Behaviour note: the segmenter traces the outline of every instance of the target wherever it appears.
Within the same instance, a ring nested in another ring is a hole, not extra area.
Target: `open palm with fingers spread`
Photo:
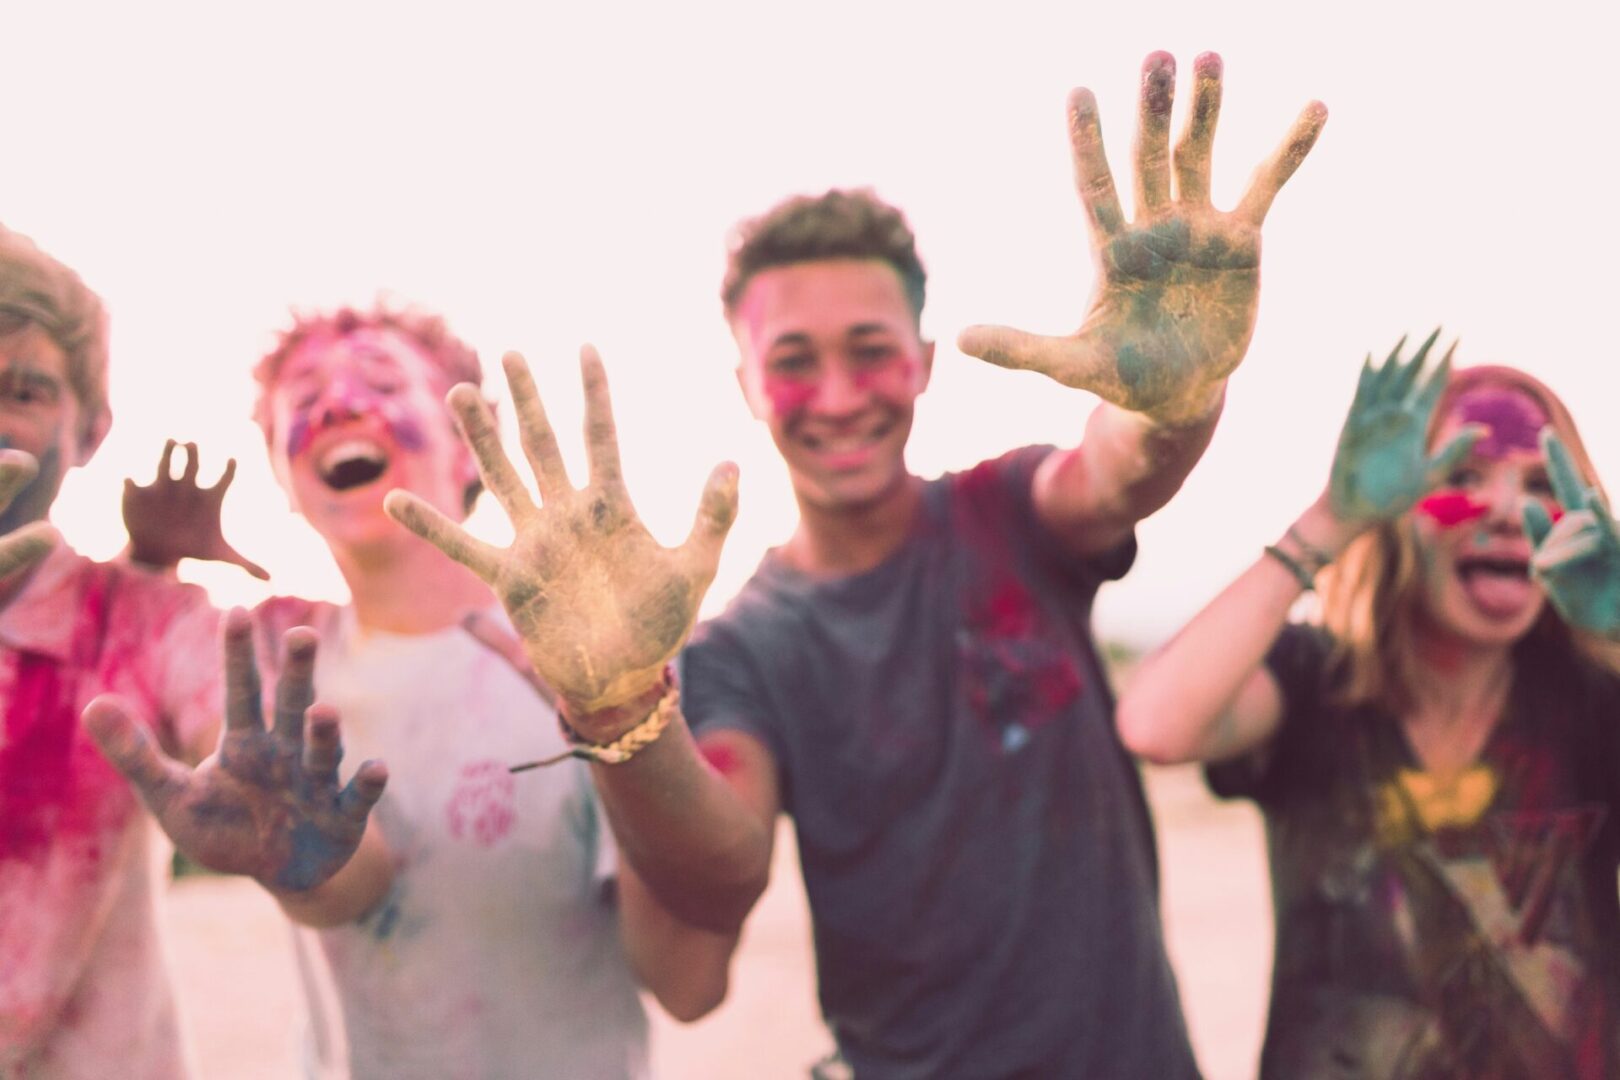
[[[314,704],[313,680],[317,638],[309,628],[294,628],[285,635],[272,726],[264,727],[260,679],[253,653],[252,628],[246,613],[238,609],[227,620],[225,639],[226,692],[225,725],[217,751],[193,770],[167,756],[119,698],[107,694],[97,698],[85,710],[84,723],[106,757],[127,777],[179,851],[212,870],[248,875],[277,892],[303,891],[323,883],[347,863],[360,842],[370,810],[383,793],[387,769],[377,761],[364,762],[346,786],[340,786],[338,768],[342,753],[338,717],[334,709]]]
[[[53,527],[44,522],[32,522],[0,537],[0,579],[38,562],[58,544],[58,536]],[[37,461],[28,453],[13,449],[0,449],[0,511],[4,510],[38,473]]]
[[[1522,509],[1524,528],[1534,548],[1530,566],[1533,577],[1542,585],[1555,609],[1571,624],[1612,639],[1620,638],[1620,531],[1599,488],[1586,486],[1570,453],[1550,427],[1542,431],[1540,439],[1554,496],[1565,512],[1555,521],[1538,502],[1527,501]]]
[[[686,639],[716,569],[722,544],[736,512],[737,471],[729,462],[716,467],[708,480],[690,536],[679,549],[661,547],[639,521],[623,481],[605,371],[593,348],[581,350],[589,481],[582,489],[572,487],[530,372],[520,355],[507,354],[503,364],[514,402],[523,447],[544,504],[536,507],[502,448],[492,414],[474,386],[457,386],[447,399],[486,483],[512,521],[515,538],[506,550],[479,541],[419,497],[398,489],[389,493],[385,506],[393,518],[478,574],[502,601],[540,678],[560,696],[580,734],[593,740],[602,733],[589,730],[588,715],[632,701],[659,683],[665,665]]]
[[[1175,60],[1163,52],[1149,55],[1143,67],[1135,161],[1136,221],[1126,222],[1104,151],[1096,101],[1090,90],[1076,89],[1069,99],[1069,120],[1077,187],[1089,218],[1098,280],[1081,328],[1070,336],[1049,337],[998,326],[974,326],[963,331],[958,342],[963,351],[1000,366],[1040,371],[1064,385],[1089,391],[1118,406],[1168,423],[1206,415],[1218,399],[1223,381],[1241,362],[1253,333],[1259,297],[1261,225],[1278,191],[1303,161],[1326,122],[1327,110],[1319,101],[1307,104],[1280,147],[1258,168],[1238,206],[1230,212],[1214,209],[1210,196],[1211,154],[1222,89],[1222,64],[1217,54],[1203,53],[1195,62],[1193,106],[1171,159],[1169,129],[1175,79]]]
[[[1426,449],[1434,409],[1449,378],[1455,342],[1424,380],[1424,364],[1440,332],[1438,328],[1424,341],[1410,361],[1401,360],[1404,336],[1381,366],[1375,368],[1370,353],[1364,362],[1357,389],[1341,432],[1330,474],[1328,497],[1333,513],[1345,523],[1363,527],[1398,517],[1439,482],[1462,460],[1485,430],[1478,425],[1468,425],[1431,456]]]
[[[223,499],[235,476],[236,459],[228,459],[219,481],[207,488],[197,484],[199,465],[197,444],[185,443],[186,461],[181,478],[175,479],[170,472],[177,443],[171,439],[166,442],[154,481],[147,485],[140,485],[126,478],[121,507],[133,560],[152,567],[173,567],[183,558],[225,562],[242,568],[257,579],[268,580],[268,572],[238,552],[223,536],[221,518]]]

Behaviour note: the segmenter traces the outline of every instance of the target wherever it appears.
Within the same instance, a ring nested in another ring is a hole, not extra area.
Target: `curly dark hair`
[[[896,269],[915,317],[920,318],[925,299],[926,271],[916,251],[915,237],[902,212],[878,198],[870,189],[832,189],[819,196],[799,195],[783,201],[761,215],[738,224],[731,235],[721,297],[729,320],[753,276],[767,269],[809,261],[846,258],[883,260]]]

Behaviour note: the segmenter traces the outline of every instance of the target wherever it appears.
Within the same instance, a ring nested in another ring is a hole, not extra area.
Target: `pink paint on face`
[[[766,374],[762,381],[762,389],[770,404],[774,418],[783,419],[801,414],[809,405],[817,391],[816,383],[807,380]]]
[[[1483,518],[1489,511],[1488,505],[1473,499],[1466,493],[1458,490],[1442,490],[1431,494],[1418,502],[1415,509],[1428,516],[1443,528],[1450,528]]]
[[[330,428],[361,417],[374,416],[381,420],[388,434],[398,447],[407,451],[419,451],[426,443],[418,420],[397,400],[360,384],[350,374],[335,377],[332,389],[308,405],[296,409],[288,423],[287,456],[292,460],[307,451],[316,438]]]
[[[1483,424],[1490,430],[1474,444],[1471,453],[1494,461],[1504,458],[1515,452],[1528,450],[1539,454],[1539,432],[1550,420],[1538,403],[1517,390],[1497,388],[1484,388],[1463,393],[1451,408],[1452,414],[1465,423]]]

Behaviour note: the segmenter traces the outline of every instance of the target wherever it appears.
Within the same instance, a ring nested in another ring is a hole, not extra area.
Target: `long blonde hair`
[[[1337,703],[1345,706],[1372,705],[1399,714],[1412,706],[1418,676],[1415,660],[1416,622],[1423,596],[1417,543],[1410,512],[1359,536],[1321,576],[1322,622],[1336,640]],[[1520,392],[1539,404],[1588,485],[1602,487],[1588,453],[1564,404],[1548,387],[1530,375],[1508,366],[1484,365],[1455,370],[1435,409],[1428,436],[1432,445],[1436,431],[1461,395],[1488,385]],[[1593,664],[1620,674],[1620,648],[1600,637],[1568,626],[1549,603],[1533,627],[1513,648],[1516,655],[1524,645],[1544,645],[1565,654],[1571,651]]]

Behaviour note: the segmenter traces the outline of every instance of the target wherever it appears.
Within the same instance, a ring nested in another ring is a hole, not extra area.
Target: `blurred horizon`
[[[742,3],[576,5],[557,11],[488,2],[449,7],[295,2],[254,10],[164,1],[138,7],[67,2],[8,11],[9,53],[0,84],[14,108],[0,180],[0,219],[75,268],[106,300],[113,316],[112,433],[93,462],[69,478],[53,518],[79,551],[107,558],[124,544],[117,511],[123,478],[150,479],[165,437],[199,442],[205,483],[234,455],[241,468],[226,507],[226,535],[274,574],[268,587],[229,567],[184,566],[221,604],[252,603],[274,592],[341,600],[345,589],[320,539],[287,511],[250,418],[251,367],[295,307],[324,307],[390,293],[439,312],[483,355],[490,391],[504,400],[496,360],[509,347],[528,355],[571,462],[580,462],[577,346],[594,341],[609,365],[630,492],[650,528],[667,543],[684,537],[708,469],[727,457],[742,466],[742,509],[705,612],[715,614],[796,520],[786,476],[764,430],[749,417],[730,373],[735,354],[717,300],[727,229],[791,193],[867,185],[908,212],[931,276],[924,330],[941,343],[932,386],[920,403],[908,461],[922,476],[962,468],[1026,442],[1075,443],[1094,400],[1031,375],[996,370],[955,352],[955,332],[978,321],[1063,333],[1078,324],[1091,279],[1086,232],[1071,180],[1062,103],[1072,85],[1095,89],[1117,186],[1129,193],[1137,76],[1144,55],[1162,47],[1179,60],[1177,132],[1194,55],[1209,48],[1225,57],[1225,95],[1214,157],[1215,204],[1228,208],[1307,100],[1326,101],[1331,117],[1319,142],[1267,218],[1260,323],[1209,454],[1171,505],[1142,526],[1137,567],[1098,597],[1098,634],[1141,648],[1167,636],[1255,556],[1319,491],[1361,358],[1439,325],[1463,339],[1458,361],[1519,363],[1565,397],[1603,474],[1620,459],[1620,427],[1597,423],[1616,386],[1611,358],[1587,343],[1612,290],[1620,224],[1597,183],[1613,175],[1614,78],[1579,46],[1616,39],[1620,10],[1553,1],[1531,19],[1464,6],[1375,3],[1305,21],[1291,4],[997,5],[994,13],[844,0],[784,11]],[[486,498],[473,521],[490,538],[502,533],[499,510]]]

